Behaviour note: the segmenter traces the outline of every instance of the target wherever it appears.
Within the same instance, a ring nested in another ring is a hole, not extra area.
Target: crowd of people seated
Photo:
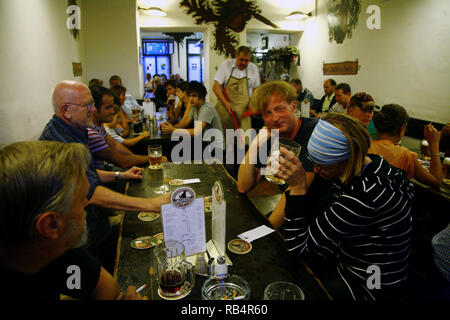
[[[297,142],[302,147],[298,157],[284,148],[280,148],[279,165],[274,175],[286,183],[280,187],[281,198],[268,219],[271,225],[283,234],[287,250],[297,259],[301,259],[313,265],[336,299],[375,300],[402,299],[405,295],[412,227],[412,209],[416,193],[410,179],[414,179],[431,186],[441,186],[443,177],[440,151],[449,152],[442,140],[450,130],[449,124],[440,132],[431,124],[424,127],[424,135],[429,144],[431,160],[429,170],[424,169],[417,159],[417,154],[398,145],[405,133],[409,118],[406,108],[394,103],[379,107],[370,93],[358,92],[352,95],[349,83],[338,83],[332,78],[323,81],[324,95],[318,101],[299,79],[261,82],[250,60],[251,52],[247,47],[239,47],[235,58],[222,63],[215,77],[213,91],[219,103],[215,106],[208,102],[205,84],[194,81],[186,82],[178,75],[146,75],[144,100],[151,97],[157,109],[166,108],[168,121],[160,125],[161,134],[177,134],[195,137],[203,133],[204,146],[227,152],[229,146],[225,138],[225,129],[247,128],[245,111],[252,105],[265,121],[255,138],[247,143],[245,156],[240,160],[236,186],[241,193],[248,193],[258,185],[267,171],[266,164],[260,157],[260,149],[269,151],[278,136]],[[111,225],[108,218],[113,210],[132,211],[160,211],[161,205],[169,202],[169,194],[150,199],[131,197],[108,187],[108,183],[120,180],[142,179],[142,167],[150,161],[147,155],[135,154],[128,149],[150,135],[145,131],[137,137],[129,138],[132,110],[141,106],[123,85],[120,76],[114,75],[109,78],[110,88],[105,88],[101,79],[92,79],[87,86],[81,82],[65,80],[56,84],[51,95],[54,114],[42,131],[39,141],[14,143],[0,150],[0,283],[5,284],[0,296],[18,294],[26,286],[32,296],[53,299],[67,292],[63,278],[52,276],[65,273],[67,265],[77,264],[84,268],[83,288],[70,295],[81,298],[116,299],[142,299],[133,286],[123,294],[111,274],[111,266],[101,266],[118,236],[118,229]],[[448,274],[448,228],[432,242],[441,248],[436,252],[441,272]],[[368,268],[374,264],[381,269],[381,287],[371,291],[367,286]],[[311,104],[310,117],[298,116],[298,107],[305,101]],[[42,280],[52,284],[40,292]],[[214,132],[212,144],[208,132]]]

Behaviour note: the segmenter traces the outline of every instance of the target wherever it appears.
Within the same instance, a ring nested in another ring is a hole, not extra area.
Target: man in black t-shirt
[[[61,294],[80,299],[143,299],[136,292],[136,287],[129,287],[125,296],[121,294],[117,282],[100,264],[96,259],[85,250],[81,248],[87,239],[87,231],[85,219],[89,184],[85,171],[90,162],[90,153],[85,145],[78,143],[65,143],[49,141],[17,142],[0,149],[0,299],[21,299],[25,296],[37,300],[58,300]]]
[[[267,127],[262,128],[255,139],[251,142],[249,149],[240,165],[238,175],[238,190],[242,193],[246,193],[253,189],[262,178],[261,168],[265,165],[257,155],[261,156],[260,149],[266,146],[269,153],[272,142],[271,137],[275,132],[272,130],[278,130],[279,137],[287,138],[295,141],[302,146],[299,157],[306,172],[307,186],[314,188],[314,192],[310,193],[317,198],[312,202],[317,203],[317,210],[320,210],[324,203],[328,203],[329,200],[326,192],[331,186],[330,182],[327,182],[314,174],[314,166],[307,156],[307,144],[318,120],[307,118],[297,118],[296,111],[298,102],[296,99],[297,95],[294,87],[283,81],[270,81],[262,85],[255,90],[253,98],[261,113]],[[269,218],[273,227],[277,228],[281,226],[284,221],[285,196],[283,195],[278,204]],[[282,189],[285,190],[287,186]]]

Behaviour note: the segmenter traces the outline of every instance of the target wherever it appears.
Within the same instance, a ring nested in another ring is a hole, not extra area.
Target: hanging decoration
[[[360,0],[328,0],[328,15],[329,37],[330,42],[334,39],[338,44],[343,43],[346,37],[350,39],[352,36],[352,30],[356,28],[361,8]]]
[[[255,18],[268,25],[274,28],[279,28],[260,14],[262,12],[258,8],[255,0],[213,0],[209,1],[205,0],[182,0],[179,7],[187,7],[186,13],[193,15],[196,24],[209,23],[214,23],[215,27],[214,38],[215,36],[215,44],[214,49],[221,54],[228,56],[234,56],[236,47],[239,43],[237,34],[244,30],[247,23],[251,18]]]
[[[72,35],[74,39],[77,39],[79,35],[79,29],[75,28],[70,28],[69,30]],[[77,4],[76,0],[68,0],[68,7],[73,6],[77,6]]]
[[[193,33],[186,33],[168,32],[163,32],[163,34],[167,35],[173,38],[174,40],[177,44],[178,54],[177,53],[178,59],[178,67],[180,67],[180,52],[179,47],[180,49],[180,43],[183,47],[184,41],[184,39],[190,36],[195,34]]]

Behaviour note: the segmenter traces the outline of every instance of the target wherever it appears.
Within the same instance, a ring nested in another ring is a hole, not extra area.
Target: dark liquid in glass
[[[161,276],[160,287],[164,294],[165,293],[170,294],[174,294],[179,293],[184,283],[183,279],[182,281],[181,273],[177,271],[167,271],[166,273]]]

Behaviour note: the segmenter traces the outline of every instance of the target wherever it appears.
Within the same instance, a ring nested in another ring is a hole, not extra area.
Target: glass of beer
[[[284,180],[275,176],[279,168],[279,157],[284,155],[280,152],[279,148],[283,147],[292,152],[296,158],[299,156],[301,149],[301,145],[294,141],[289,139],[283,138],[279,138],[272,146],[269,157],[269,160],[266,167],[265,178],[269,181],[276,184],[281,185],[285,184]]]
[[[450,187],[450,157],[445,157],[443,163],[443,183],[444,183],[446,187]]]
[[[429,148],[429,144],[428,144],[427,140],[423,139],[421,142],[420,149],[420,155],[423,160],[429,161],[431,160]]]
[[[149,161],[150,163],[149,168],[152,169],[160,169],[162,168],[161,164],[162,160],[162,146],[160,145],[149,145],[148,148]]]

